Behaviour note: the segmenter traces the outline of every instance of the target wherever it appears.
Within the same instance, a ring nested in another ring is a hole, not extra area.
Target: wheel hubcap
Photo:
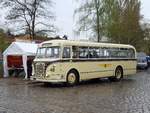
[[[71,73],[70,73],[68,77],[68,82],[71,84],[75,83],[76,79],[76,78],[75,74]]]

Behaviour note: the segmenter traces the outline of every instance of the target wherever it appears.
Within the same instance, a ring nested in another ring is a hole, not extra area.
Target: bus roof
[[[116,48],[114,47],[119,48],[131,48],[136,49],[134,47],[130,45],[120,44],[106,43],[101,43],[89,42],[79,41],[65,40],[49,40],[51,41],[46,41],[40,44],[41,48],[43,44],[44,46],[45,44],[48,45],[48,44],[57,45],[72,46],[84,46],[99,47],[112,47]]]

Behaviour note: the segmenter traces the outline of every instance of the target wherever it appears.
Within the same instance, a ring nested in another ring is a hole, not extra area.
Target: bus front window
[[[60,47],[48,47],[46,48],[39,48],[37,52],[37,58],[59,58],[60,54]]]
[[[46,49],[46,58],[59,58],[60,52],[60,48],[58,47],[50,47]]]
[[[45,56],[45,52],[46,48],[39,48],[37,51],[37,58],[44,58]]]

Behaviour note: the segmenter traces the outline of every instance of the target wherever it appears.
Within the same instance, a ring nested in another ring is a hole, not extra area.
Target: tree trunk
[[[99,15],[99,1],[97,0],[95,0],[95,4],[96,12],[96,27],[97,37],[97,41],[100,42],[101,41],[100,30],[100,22],[99,18],[100,20]]]
[[[32,40],[36,39],[35,38],[35,21],[37,8],[37,0],[35,0],[33,4],[33,8],[34,6],[33,11],[32,24]]]
[[[35,39],[35,21],[33,19],[32,24],[32,31],[31,35],[32,33],[31,40],[33,40]]]

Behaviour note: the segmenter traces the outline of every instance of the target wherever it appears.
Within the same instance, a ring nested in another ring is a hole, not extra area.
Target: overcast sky
[[[59,30],[59,31],[58,35],[62,36],[63,35],[67,35],[68,37],[72,37],[73,39],[73,33],[74,25],[75,23],[73,18],[75,6],[75,4],[74,0],[55,0],[55,7],[56,11],[55,9],[56,19],[56,25],[58,26]]]
[[[144,16],[145,18],[150,20],[150,0],[141,0],[142,4],[141,8],[141,12]]]
[[[76,4],[75,0],[54,0],[55,4],[54,5],[54,10],[53,10],[56,16],[56,20],[55,23],[56,25],[59,29],[58,35],[62,36],[65,35],[63,34],[68,35],[69,39],[77,39],[76,35],[75,37],[73,31],[74,29],[75,31],[75,22],[73,18],[74,12],[74,10],[77,4]],[[150,20],[150,0],[141,0],[142,4],[141,9],[141,14],[145,16],[143,17],[147,20]],[[3,23],[4,23],[1,15],[6,13],[4,11],[0,11],[0,24],[2,27]],[[79,37],[78,38],[78,39],[82,37],[83,39],[84,35],[83,35]]]

